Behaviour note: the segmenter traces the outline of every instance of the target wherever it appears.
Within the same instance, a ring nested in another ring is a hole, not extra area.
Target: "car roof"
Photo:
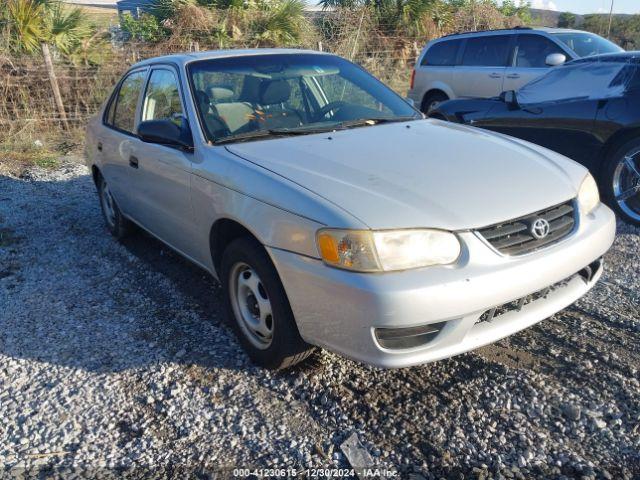
[[[512,28],[499,29],[475,31],[461,32],[443,36],[442,39],[449,39],[459,37],[488,36],[495,34],[505,34],[530,33],[534,32],[555,33],[592,33],[584,31],[573,29],[549,27],[516,27]]]
[[[310,50],[296,49],[274,48],[255,48],[253,49],[230,49],[214,50],[195,52],[186,52],[154,57],[141,61],[133,65],[131,69],[162,63],[170,63],[182,65],[195,61],[222,58],[227,58],[257,55],[289,54],[293,55],[298,54],[306,54],[331,55],[327,53]]]

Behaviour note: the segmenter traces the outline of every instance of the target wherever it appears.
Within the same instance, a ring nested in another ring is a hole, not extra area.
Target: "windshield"
[[[262,138],[271,134],[295,134],[312,133],[329,129],[371,125],[384,121],[396,121],[421,118],[420,114],[399,96],[364,70],[337,56],[318,54],[266,54],[215,59],[193,62],[188,67],[189,78],[200,120],[208,139],[213,142],[230,141],[235,139]]]
[[[522,105],[528,105],[551,102],[557,102],[582,99],[598,100],[617,97],[624,94],[636,72],[637,67],[627,62],[608,63],[602,62],[591,62],[585,63],[579,62],[552,69],[546,74],[532,81],[521,88],[517,93],[517,100]]]
[[[585,57],[602,54],[618,53],[624,51],[621,47],[612,42],[594,34],[574,32],[572,33],[556,33],[552,35],[557,39],[573,50],[579,57]]]

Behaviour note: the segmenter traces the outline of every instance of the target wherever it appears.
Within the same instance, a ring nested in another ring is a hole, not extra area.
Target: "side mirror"
[[[518,103],[516,91],[512,90],[508,91],[506,91],[501,94],[501,98],[511,109],[515,109],[519,108],[519,103]]]
[[[191,131],[185,118],[182,118],[182,126],[177,125],[174,121],[165,119],[159,120],[150,120],[141,122],[138,127],[138,136],[143,142],[160,144],[174,147],[189,151],[193,150],[193,141]]]
[[[553,67],[558,66],[563,64],[567,61],[567,57],[563,54],[558,53],[554,53],[547,56],[545,61],[546,65]]]

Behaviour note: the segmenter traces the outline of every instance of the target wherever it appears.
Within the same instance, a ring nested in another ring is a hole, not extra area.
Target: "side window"
[[[178,84],[176,76],[171,70],[163,69],[154,69],[151,73],[144,99],[142,117],[142,121],[166,119],[178,121],[183,114]]]
[[[462,65],[467,66],[486,66],[491,67],[506,66],[509,49],[510,36],[506,35],[495,35],[493,36],[482,36],[468,39],[462,61]]]
[[[545,37],[538,35],[529,35],[519,35],[516,48],[516,59],[515,66],[522,68],[547,68],[546,61],[547,56],[555,53],[566,54],[559,46]]]
[[[121,130],[132,133],[134,132],[136,107],[146,74],[146,71],[138,71],[130,74],[125,78],[121,85],[115,100],[115,110],[113,116],[112,126]]]
[[[433,45],[428,49],[421,62],[422,66],[455,66],[459,48],[462,42],[461,40],[450,40],[448,41],[442,41]]]

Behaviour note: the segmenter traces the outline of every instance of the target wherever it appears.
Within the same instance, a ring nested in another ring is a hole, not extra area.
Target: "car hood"
[[[303,186],[343,209],[371,228],[378,229],[423,227],[462,230],[480,227],[519,217],[571,199],[577,195],[578,187],[587,171],[575,162],[545,149],[506,136],[468,127],[431,120],[421,120],[358,128],[327,133],[231,144],[226,147],[230,152]],[[295,206],[283,206],[295,212]]]

